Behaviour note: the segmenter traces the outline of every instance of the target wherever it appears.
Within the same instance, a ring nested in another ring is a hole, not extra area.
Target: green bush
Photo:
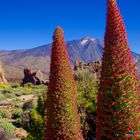
[[[30,88],[32,88],[34,85],[30,82],[28,82],[24,84],[23,87]]]
[[[13,88],[20,88],[21,87],[21,83],[12,83],[11,86]]]
[[[23,104],[23,108],[22,106],[23,111],[28,110],[30,110],[34,108],[33,101],[31,100],[27,101]]]
[[[47,88],[45,85],[39,85],[37,86],[32,87],[32,92],[37,95],[40,95],[45,92],[46,94]]]
[[[17,106],[21,104],[21,102],[20,98],[18,98],[19,96],[26,95],[35,94],[33,95],[39,96],[38,102],[38,106],[36,109],[36,98],[32,103],[32,100],[27,101],[25,102],[24,100],[23,109],[23,111],[21,105],[20,108],[16,110],[12,108],[14,110],[10,110],[10,116],[12,113],[12,119],[16,120],[13,123],[14,125],[18,127],[22,127],[26,130],[28,131],[29,135],[27,139],[32,140],[30,139],[37,140],[43,140],[44,136],[44,119],[45,111],[44,113],[45,107],[45,105],[46,97],[44,97],[47,90],[47,88],[45,85],[33,86],[26,86],[24,87],[19,84],[20,83],[13,84],[12,82],[11,87],[9,84],[8,86],[2,85],[2,87],[0,87],[0,100],[6,99],[7,98],[12,99],[10,102],[12,105]],[[9,113],[8,110],[5,110],[1,109],[0,112],[0,117],[2,121],[0,122],[0,126],[3,130],[4,128],[4,133],[7,137],[8,135],[11,130],[11,133],[15,131],[15,127],[5,119],[8,113]],[[44,93],[43,95],[41,94]]]
[[[16,119],[16,122],[22,127],[26,130],[29,131],[28,128],[30,124],[31,116],[31,112],[32,111],[29,110],[25,111],[22,113],[20,118]]]
[[[7,89],[11,87],[9,84],[0,84],[0,89]]]
[[[0,117],[5,118],[6,118],[6,117],[8,113],[8,111],[4,109],[2,110],[0,110]]]
[[[15,98],[12,98],[11,103],[12,105],[16,105],[20,102],[20,98],[19,100],[16,96]]]
[[[23,112],[24,111],[20,108],[16,110],[12,115],[12,119],[16,119],[20,117],[21,117],[21,115]]]
[[[11,93],[13,92],[9,93],[7,93],[9,92],[5,93],[5,97],[8,98],[15,98],[16,97],[15,94]]]
[[[7,98],[11,98],[15,96],[13,96],[14,94],[13,95],[12,90],[11,85],[5,84],[0,84],[0,91],[3,95],[0,95],[1,96],[3,96],[4,95],[6,99]]]
[[[95,74],[94,74],[87,69],[83,69],[85,70],[81,70],[75,71],[76,82],[77,81],[81,81],[85,83],[86,85],[86,82],[93,81],[93,80],[97,80],[95,76]]]
[[[78,94],[77,95],[77,101],[79,109],[79,113],[81,117],[81,120],[83,133],[85,140],[93,139],[95,136],[96,129],[95,128],[96,110],[97,95],[98,89],[98,80],[93,73],[92,73],[87,70],[83,70],[81,71],[77,71],[76,74],[76,81]]]
[[[85,83],[81,81],[82,82],[77,82],[77,92],[78,90],[77,94],[78,93],[77,97],[77,101],[79,106],[84,108],[85,109],[87,113],[91,113],[96,111],[96,104],[97,90],[98,86],[97,88],[97,84],[94,80],[92,81],[88,81],[85,85]]]
[[[30,84],[32,83],[27,83],[27,86],[25,83],[24,87],[20,85],[22,84],[19,83],[13,83],[10,85],[0,84],[0,100],[2,100],[6,98],[10,98],[10,99],[22,96],[23,95],[29,95],[33,94],[38,96],[39,95],[44,92],[44,91],[45,89],[45,92],[47,87],[45,85],[41,85],[35,86]]]
[[[15,126],[14,126],[5,119],[0,119],[0,127],[2,127],[5,131],[7,133],[13,133],[15,130]]]
[[[44,140],[44,134],[45,130],[44,125],[44,120],[42,116],[34,109],[35,110],[32,110],[31,114],[31,118],[30,122],[32,122],[28,129],[29,129],[29,137],[28,135],[27,139],[30,140],[32,136],[33,140],[39,140],[37,139],[42,140]]]
[[[80,70],[75,73],[76,77],[77,91],[78,91],[77,100],[79,106],[85,109],[87,113],[91,113],[96,111],[96,101],[98,89],[98,83],[97,79],[93,73],[89,72],[89,70],[81,70],[80,72]]]
[[[29,111],[24,112],[21,116],[21,120],[19,119],[18,118],[17,123],[21,125],[29,134],[27,138],[27,140],[44,140],[44,131],[45,133],[44,124],[44,120],[42,116],[35,110],[37,109],[33,109],[33,110],[29,112]]]
[[[4,96],[1,92],[0,95],[0,101],[5,99],[6,98],[5,95]]]
[[[15,96],[19,97],[23,95],[23,89],[21,88],[16,88],[18,89],[15,88],[13,92],[15,95]]]
[[[37,108],[32,109],[29,113],[29,110],[27,113],[27,111],[22,114],[21,117],[21,126],[27,131],[28,131],[29,134],[27,139],[30,140],[44,140],[44,135],[45,131],[44,124],[45,120],[44,122],[45,118],[45,111],[46,105],[45,107],[46,99],[46,94],[41,94],[43,95],[39,96],[38,100],[38,104]]]
[[[12,89],[10,88],[6,89],[3,89],[2,93],[3,91],[3,94],[12,93]]]
[[[43,94],[39,96],[38,101],[38,105],[36,109],[39,114],[43,117],[45,116],[46,102],[46,94]],[[47,92],[47,91],[46,90],[46,92]]]
[[[12,134],[5,132],[5,131],[0,125],[0,140],[12,140],[13,139],[14,140],[15,138],[14,134]]]

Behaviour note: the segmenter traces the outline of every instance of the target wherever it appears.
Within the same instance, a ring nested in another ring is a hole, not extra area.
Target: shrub
[[[29,88],[25,87],[27,88],[24,87],[23,95],[27,95],[32,94],[32,88],[28,87]]]
[[[47,90],[47,86],[43,85],[39,85],[32,87],[32,92],[37,95],[40,95],[45,92],[45,94]]]
[[[0,95],[0,101],[5,99],[6,98],[5,95],[4,96],[1,92]]]
[[[21,86],[21,84],[19,83],[12,83],[11,86],[13,88],[20,88]]]
[[[43,117],[38,113],[36,109],[32,109],[29,113],[29,111],[25,111],[21,116],[21,117],[22,118],[17,120],[17,124],[20,124],[27,132],[28,130],[29,136],[28,134],[27,140],[44,140],[44,134],[45,130],[44,125],[45,120],[44,122],[44,115]]]
[[[22,111],[29,110],[30,110],[34,108],[33,101],[34,100],[28,100],[30,101],[26,101],[23,105],[22,109],[24,110]]]
[[[14,93],[10,92],[12,93],[8,93],[6,90],[5,97],[7,98],[11,98],[11,99],[16,97]]]
[[[0,125],[0,140],[10,140],[15,138],[14,134],[10,134],[6,132],[5,131]]]
[[[85,70],[79,70],[75,71],[75,77],[77,81],[81,81],[85,84],[87,83],[85,82],[94,81],[92,80],[96,80],[98,79],[94,76],[96,75],[94,74],[87,69],[83,69]]]
[[[23,112],[24,111],[20,108],[16,110],[12,115],[12,119],[16,119],[20,117],[21,117],[21,115]]]
[[[40,95],[38,99],[38,104],[36,109],[39,114],[44,118],[46,114],[46,110],[45,112],[46,108],[46,102],[47,96],[46,98],[46,93],[45,93],[41,95]]]
[[[2,127],[3,128],[5,132],[10,134],[14,132],[15,131],[15,127],[5,119],[0,119],[0,127]]]
[[[0,84],[0,89],[6,89],[12,87],[10,85],[6,84]]]
[[[96,113],[96,101],[98,89],[98,80],[93,73],[88,70],[78,70],[80,71],[76,71],[76,76],[77,82],[76,80],[77,86],[77,100],[79,111],[79,112],[81,119],[83,135],[85,140],[94,139],[95,137],[95,133],[96,125],[95,127]]]
[[[25,130],[29,131],[29,128],[28,130],[31,120],[30,122],[31,118],[31,110],[28,110],[24,111],[21,115],[21,117],[16,120],[18,124],[22,126]]]
[[[26,131],[28,131],[29,134],[27,138],[29,140],[44,140],[45,129],[44,125],[45,121],[45,117],[46,101],[46,93],[42,94],[41,94],[38,99],[38,103],[37,108],[35,108],[29,111],[29,110],[26,111],[22,113],[20,118],[18,119],[17,120],[17,124],[22,126]]]
[[[31,123],[28,128],[29,134],[30,135],[26,138],[30,140],[32,136],[33,140],[39,140],[37,139],[42,140],[44,140],[44,131],[45,133],[44,124],[44,120],[40,114],[34,109],[31,111],[31,116],[30,123]]]
[[[0,117],[5,118],[7,118],[8,112],[9,114],[8,110],[3,109],[1,110],[0,111]]]
[[[20,98],[19,100],[16,96],[15,98],[11,98],[13,99],[9,102],[13,105],[17,105],[18,103],[19,101],[20,103]]]
[[[89,113],[89,114],[96,111],[96,101],[98,89],[98,85],[97,78],[94,76],[95,75],[87,70],[83,70],[85,71],[78,71],[76,74],[77,80],[76,84],[77,83],[78,103],[79,106],[84,108],[85,109],[87,114]]]
[[[27,88],[32,88],[34,85],[31,83],[29,82],[23,85],[23,86]]]
[[[3,94],[12,93],[11,89],[9,87],[8,89],[4,89],[3,92]]]

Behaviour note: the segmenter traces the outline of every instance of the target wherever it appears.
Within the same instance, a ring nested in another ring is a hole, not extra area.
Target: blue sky
[[[52,37],[54,29],[58,25],[62,26],[65,31],[65,39],[70,40],[79,39],[85,36],[89,36],[93,38],[97,38],[103,40],[105,30],[106,8],[106,0],[0,0],[0,50],[6,49],[7,50],[32,48],[52,42]],[[129,42],[132,50],[136,52],[140,53],[140,10],[139,6],[140,4],[140,0],[125,0],[118,0],[118,4],[124,19],[128,34]]]

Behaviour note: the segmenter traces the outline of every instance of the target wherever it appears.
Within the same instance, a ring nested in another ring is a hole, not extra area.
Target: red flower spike
[[[122,18],[119,10],[117,6],[116,0],[108,0],[107,5],[108,3],[107,14],[107,23],[105,36],[104,43],[105,44],[103,57],[102,60],[102,67],[99,87],[99,91],[97,105],[97,122],[96,126],[97,126],[96,136],[97,140],[110,139],[118,140],[119,139],[125,140],[127,136],[131,137],[133,139],[138,136],[138,133],[140,133],[140,108],[139,104],[140,96],[140,88],[139,81],[136,68],[135,67],[133,58],[132,58],[127,38],[126,30],[124,24],[124,22]]]
[[[64,42],[63,30],[59,27],[58,26],[54,33],[51,59],[50,76],[49,89],[48,89],[46,105],[47,111],[47,120],[46,129],[45,140],[83,140],[82,132],[81,130],[80,117],[78,113],[76,101],[76,89],[73,72],[72,73],[72,68],[70,63],[68,54],[65,41]]]

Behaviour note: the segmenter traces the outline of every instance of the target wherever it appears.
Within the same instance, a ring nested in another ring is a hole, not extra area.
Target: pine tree
[[[50,75],[49,90],[47,96],[47,100],[46,104],[47,108],[47,127],[45,139],[48,140],[83,140],[83,139],[80,122],[80,118],[78,114],[78,111],[76,101],[76,87],[73,74],[72,69],[67,51],[66,44],[64,40],[63,34],[63,30],[59,27],[54,31],[53,42],[51,60]]]
[[[125,27],[124,22],[121,15],[117,5],[116,0],[108,0],[107,5],[108,3],[107,14],[107,23],[105,36],[104,43],[105,43],[104,52],[102,60],[102,68],[100,82],[99,87],[99,91],[97,105],[97,130],[96,134],[97,140],[124,140],[128,138],[136,140],[139,132],[139,126],[140,120],[139,116],[140,112],[138,103],[139,97],[139,85],[136,67],[132,56],[130,50],[129,46]]]

